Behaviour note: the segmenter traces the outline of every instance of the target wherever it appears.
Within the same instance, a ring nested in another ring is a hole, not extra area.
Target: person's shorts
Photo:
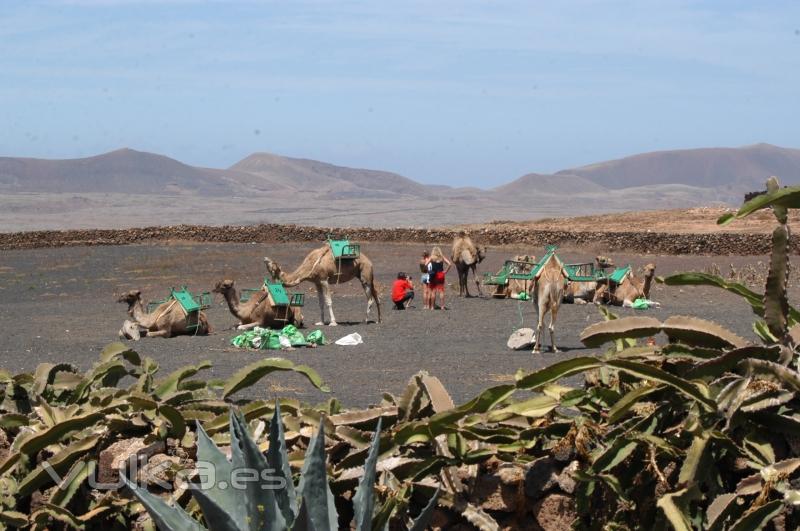
[[[443,290],[445,283],[445,272],[438,272],[434,273],[430,280],[429,284],[432,289],[436,289]]]
[[[420,280],[422,284],[429,284],[430,278],[428,273],[426,273],[421,275],[421,279]]]

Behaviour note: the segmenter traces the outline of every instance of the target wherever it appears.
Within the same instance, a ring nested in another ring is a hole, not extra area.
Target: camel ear
[[[133,290],[132,289],[131,294],[137,297],[141,296],[141,291],[139,290]]]

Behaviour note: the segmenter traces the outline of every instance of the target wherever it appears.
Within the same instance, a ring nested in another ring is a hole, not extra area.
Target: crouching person
[[[392,291],[392,300],[395,306],[395,309],[404,310],[414,298],[414,290],[413,285],[405,273],[400,272],[393,284]]]

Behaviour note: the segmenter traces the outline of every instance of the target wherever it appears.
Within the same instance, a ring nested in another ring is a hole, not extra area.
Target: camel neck
[[[231,288],[231,289],[224,292],[224,297],[231,313],[240,318],[241,320],[241,316],[239,312],[239,294],[235,288]]]

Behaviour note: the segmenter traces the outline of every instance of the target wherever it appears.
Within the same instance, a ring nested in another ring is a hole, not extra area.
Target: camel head
[[[643,273],[645,277],[653,277],[656,267],[654,263],[650,263],[643,267]]]
[[[125,303],[131,306],[141,300],[141,290],[131,290],[127,292],[120,295],[117,300],[118,303]]]
[[[263,260],[268,274],[271,276],[273,280],[279,280],[280,278],[281,270],[277,263],[268,257],[264,257]]]
[[[233,280],[228,279],[224,279],[216,283],[215,287],[212,290],[213,293],[219,293],[223,295],[230,292],[234,289],[235,283]]]
[[[487,246],[476,246],[477,254],[477,263],[481,263],[486,257],[486,255],[488,250]]]

